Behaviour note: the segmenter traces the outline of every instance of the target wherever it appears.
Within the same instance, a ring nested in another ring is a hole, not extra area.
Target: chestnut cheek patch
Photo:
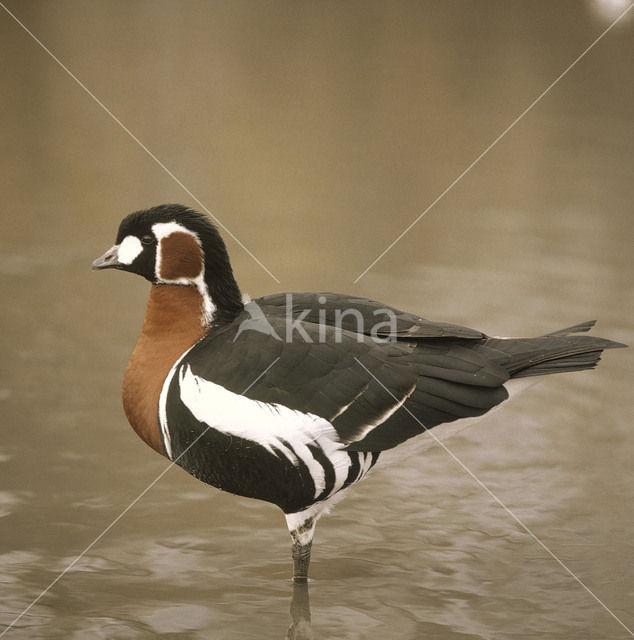
[[[179,278],[194,279],[200,275],[203,269],[203,263],[201,247],[193,236],[187,233],[175,232],[160,240],[161,246],[160,279],[168,281],[181,279]]]

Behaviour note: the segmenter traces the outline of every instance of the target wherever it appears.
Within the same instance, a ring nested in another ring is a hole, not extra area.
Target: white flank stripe
[[[360,469],[358,474],[354,481],[355,484],[360,481],[365,476],[369,469],[372,461],[372,454],[365,452],[359,452],[359,461]]]
[[[366,454],[366,458],[364,466],[363,473],[362,477],[363,477],[368,473],[370,469],[372,464],[373,456],[371,452],[367,452]]]
[[[170,370],[163,384],[159,398],[159,423],[163,439],[164,446],[169,459],[173,461],[173,456],[171,446],[171,439],[168,426],[167,417],[167,397],[170,384],[179,365],[183,359],[195,345],[193,345],[180,356]]]
[[[328,421],[316,415],[293,410],[281,404],[260,402],[232,392],[221,386],[194,374],[188,364],[179,370],[180,398],[197,420],[223,433],[243,438],[257,443],[274,455],[283,455],[297,467],[299,458],[307,467],[315,483],[315,498],[325,489],[325,472],[323,466],[317,462],[308,447],[311,443],[319,446],[335,467],[336,483],[347,470],[350,458],[343,450],[336,431]]]
[[[335,473],[335,480],[332,489],[326,497],[329,498],[338,492],[342,487],[347,479],[349,468],[351,465],[351,460],[350,455],[354,455],[350,453],[346,455],[345,460],[332,457],[330,459],[333,464]]]

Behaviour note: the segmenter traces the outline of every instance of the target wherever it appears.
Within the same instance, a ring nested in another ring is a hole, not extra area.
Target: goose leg
[[[310,561],[312,544],[315,526],[315,517],[311,517],[298,519],[296,514],[291,514],[286,516],[292,541],[293,575],[293,580],[298,583],[307,582],[308,578],[308,570]]]
[[[312,540],[306,544],[302,544],[294,542],[292,546],[293,568],[293,580],[298,583],[303,582],[307,582],[308,578],[308,569],[310,561],[312,542]]]

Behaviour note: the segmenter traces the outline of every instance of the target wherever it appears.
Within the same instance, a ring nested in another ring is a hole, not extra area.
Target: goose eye
[[[142,244],[147,245],[149,245],[153,243],[154,241],[154,237],[150,235],[144,235],[141,239]]]

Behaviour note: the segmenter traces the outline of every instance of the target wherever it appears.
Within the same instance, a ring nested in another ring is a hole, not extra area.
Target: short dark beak
[[[98,258],[92,263],[92,270],[98,270],[110,268],[118,268],[124,265],[118,260],[118,255],[119,245],[115,245],[108,250],[108,251]]]

